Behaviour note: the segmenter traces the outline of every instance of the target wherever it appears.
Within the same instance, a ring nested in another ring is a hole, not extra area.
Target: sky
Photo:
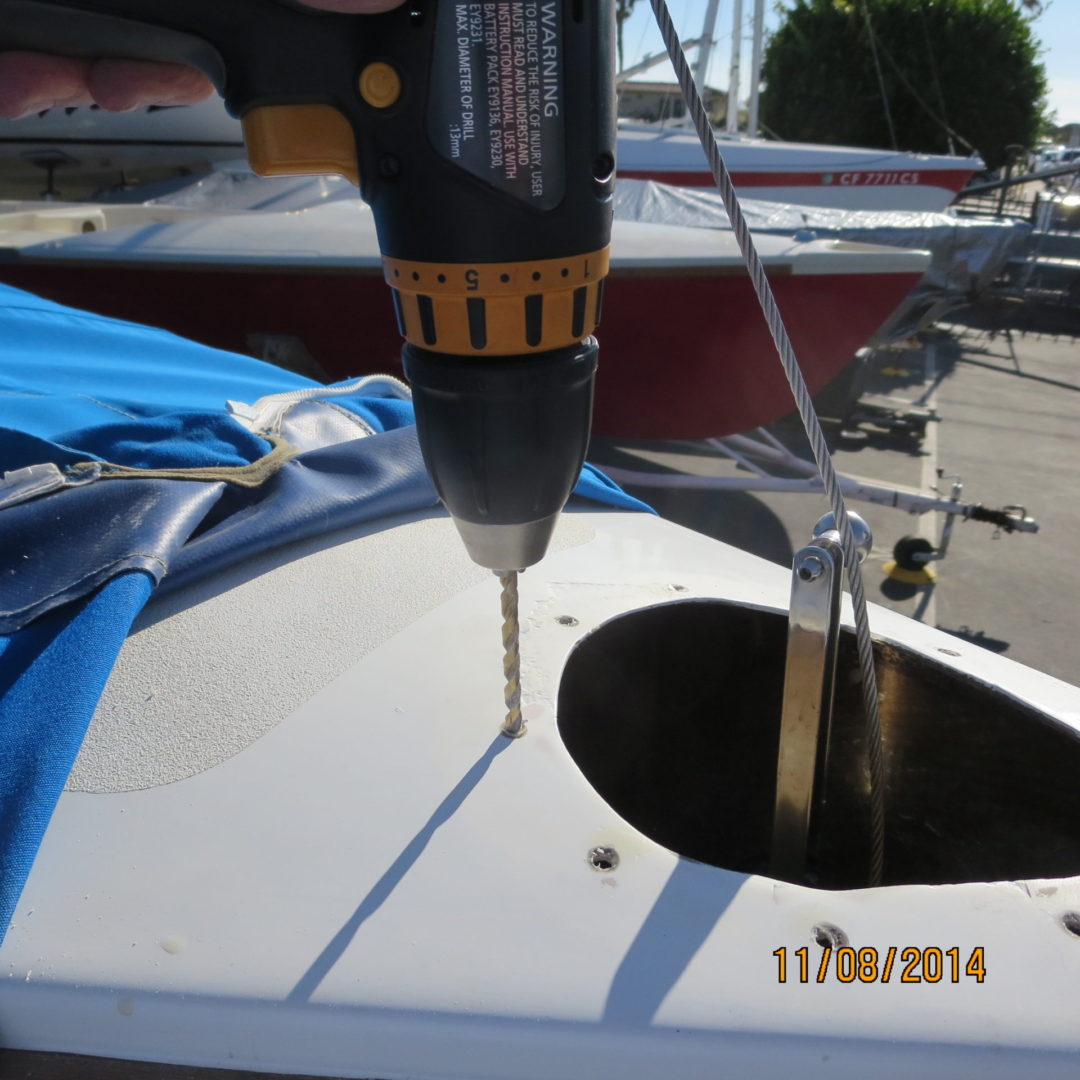
[[[1050,0],[1033,23],[1035,35],[1042,45],[1041,61],[1045,66],[1049,85],[1048,100],[1059,124],[1080,122],[1080,0]],[[625,61],[628,65],[645,55],[662,51],[663,43],[655,24],[649,0],[638,0],[624,28]],[[710,64],[709,85],[727,88],[731,52],[733,0],[721,0],[713,58]],[[681,38],[698,37],[708,0],[668,0],[672,18]],[[743,22],[746,40],[742,54],[742,89],[740,99],[745,105],[750,67],[750,34],[753,0],[743,0]],[[638,77],[664,81],[675,80],[670,66],[658,66],[650,74]],[[776,0],[766,0],[765,31],[777,25]]]

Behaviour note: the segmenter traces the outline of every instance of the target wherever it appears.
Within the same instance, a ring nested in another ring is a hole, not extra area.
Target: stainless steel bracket
[[[798,880],[804,875],[811,819],[827,770],[840,621],[840,605],[844,580],[844,553],[830,514],[816,525],[814,541],[794,554],[784,686],[782,702],[770,874],[783,879]],[[868,554],[872,541],[868,525],[857,515],[848,512],[860,561]]]
[[[770,871],[772,876],[788,879],[801,877],[805,866],[808,834],[817,781],[819,757],[823,770],[827,758],[834,683],[844,559],[840,543],[825,537],[797,551],[794,559],[777,768],[777,783]]]

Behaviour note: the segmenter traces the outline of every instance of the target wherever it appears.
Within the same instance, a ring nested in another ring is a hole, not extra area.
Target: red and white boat
[[[774,141],[717,133],[720,150],[740,197],[848,209],[941,211],[966,185],[972,175],[986,167],[977,156],[965,158],[872,149]],[[617,146],[619,177],[657,181],[680,186],[713,187],[714,182],[696,132],[691,128],[620,123]]]
[[[217,96],[197,106],[115,113],[96,109],[50,110],[39,116],[0,122],[0,183],[19,184],[21,192],[36,191],[45,177],[43,170],[54,162],[55,185],[61,196],[71,196],[127,177],[169,169],[197,171],[244,153],[240,123],[228,114]],[[965,158],[870,149],[772,141],[717,132],[720,149],[742,197],[850,209],[941,211],[984,165],[977,156]],[[652,180],[682,186],[714,186],[698,137],[689,127],[666,127],[621,121],[617,141],[618,173],[623,178]]]
[[[945,208],[975,173],[986,167],[976,154],[966,158],[864,148],[757,139],[764,32],[764,0],[755,0],[746,134],[738,134],[741,44],[743,29],[740,1],[733,8],[731,67],[727,92],[730,105],[727,132],[715,132],[722,156],[741,198],[855,210],[906,210],[939,211]],[[620,176],[681,186],[714,187],[714,181],[696,133],[685,121],[660,125],[622,120],[619,127],[617,157]],[[704,89],[720,6],[715,0],[705,6],[694,76],[699,88]],[[664,55],[658,53],[633,69],[642,70]]]
[[[0,280],[64,303],[168,329],[226,350],[259,351],[258,342],[299,342],[328,377],[340,378],[378,371],[399,371],[400,338],[384,282],[372,215],[358,200],[338,200],[291,212],[208,213],[174,205],[10,204],[0,216]],[[613,268],[605,290],[602,362],[595,416],[596,433],[620,437],[696,439],[747,430],[791,412],[790,394],[731,231],[617,220],[613,233]],[[811,389],[819,389],[842,369],[916,283],[929,263],[928,253],[874,245],[763,235],[756,241]]]

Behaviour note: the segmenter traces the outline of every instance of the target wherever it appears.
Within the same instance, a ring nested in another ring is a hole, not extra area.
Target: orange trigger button
[[[267,176],[338,174],[359,185],[359,175],[355,139],[350,123],[340,111],[330,104],[260,106],[250,110],[242,118],[243,133],[250,165],[257,174]]]

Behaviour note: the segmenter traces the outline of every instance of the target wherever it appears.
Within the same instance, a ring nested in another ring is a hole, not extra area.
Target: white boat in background
[[[94,107],[51,108],[35,115],[14,120],[0,120],[0,197],[37,195],[42,189],[66,198],[85,197],[94,191],[133,180],[203,171],[216,162],[233,159],[243,154],[243,141],[239,123],[228,114],[217,96],[195,106],[149,108],[117,113]]]
[[[974,174],[985,167],[981,159],[849,147],[782,142],[716,132],[721,153],[741,198],[857,210],[909,210],[940,211],[950,204]],[[620,177],[655,181],[679,186],[714,187],[714,182],[696,133],[692,129],[621,122],[617,142],[618,168]]]
[[[227,113],[220,98],[215,97],[197,106],[113,113],[98,109],[52,109],[38,116],[0,122],[0,183],[36,191],[46,180],[47,165],[54,161],[52,182],[62,198],[66,193],[87,193],[87,177],[99,188],[150,172],[159,177],[169,170],[196,172],[244,153],[240,123]],[[983,166],[980,159],[783,142],[717,133],[721,151],[742,197],[852,209],[942,210]],[[617,164],[619,176],[685,186],[714,186],[704,154],[693,129],[622,122],[618,125]]]
[[[753,24],[746,134],[740,134],[740,76],[743,29],[741,0],[735,0],[732,11],[731,62],[728,84],[726,131],[714,131],[721,155],[741,198],[853,210],[894,210],[939,211],[945,208],[976,172],[986,168],[978,156],[962,157],[764,139],[757,137],[764,34],[764,0],[754,0]],[[686,120],[656,124],[623,119],[619,124],[617,150],[619,176],[690,187],[714,187],[714,180],[694,129]],[[703,5],[703,24],[698,37],[694,81],[704,93],[719,12],[716,0]],[[658,54],[633,68],[640,71],[666,60],[666,54]]]

